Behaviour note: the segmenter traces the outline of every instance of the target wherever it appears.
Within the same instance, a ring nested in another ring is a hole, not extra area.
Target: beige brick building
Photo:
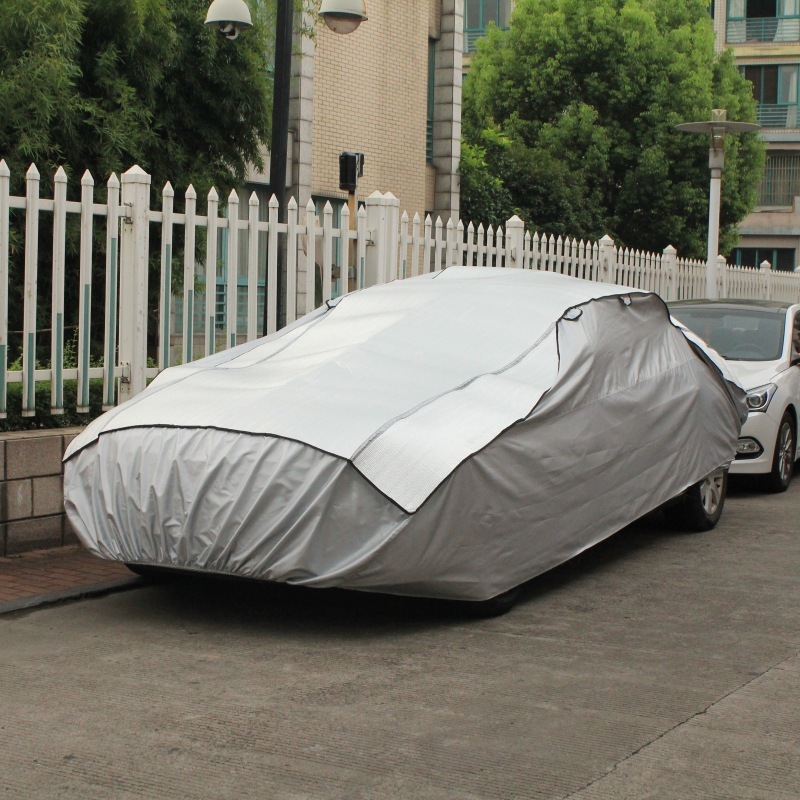
[[[365,166],[356,194],[359,201],[375,191],[392,192],[409,215],[430,213],[445,220],[458,218],[462,62],[465,0],[367,0],[368,19],[353,34],[337,35],[318,22],[314,38],[295,36],[290,110],[289,191],[303,209],[311,197],[320,208],[329,199],[337,211],[347,199],[347,193],[339,189],[339,154],[346,151],[363,153]],[[253,185],[268,183],[268,175],[252,173],[250,180]]]

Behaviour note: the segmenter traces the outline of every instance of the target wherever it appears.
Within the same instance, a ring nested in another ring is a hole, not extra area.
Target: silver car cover
[[[470,600],[488,599],[564,561],[627,525],[733,458],[743,415],[740,391],[729,384],[700,347],[673,325],[658,296],[544,272],[457,267],[345,295],[272,336],[161,373],[146,391],[89,424],[65,453],[65,506],[71,524],[88,549],[102,558],[301,584]]]

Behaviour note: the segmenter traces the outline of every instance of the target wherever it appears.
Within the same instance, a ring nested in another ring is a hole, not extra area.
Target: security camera
[[[347,34],[356,30],[362,22],[368,19],[366,12],[366,0],[322,0],[318,13],[324,20],[329,29],[338,34]]]
[[[235,23],[230,21],[221,21],[218,25],[219,34],[230,40],[235,40],[241,31],[241,27]]]
[[[220,34],[230,40],[236,39],[242,30],[252,27],[252,20],[248,6],[244,0],[213,0],[208,10],[205,21],[206,25],[217,27]]]

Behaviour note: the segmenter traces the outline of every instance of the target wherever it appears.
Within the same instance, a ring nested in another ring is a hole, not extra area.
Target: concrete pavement
[[[673,533],[657,517],[645,521],[529,585],[523,602],[503,618],[472,621],[441,605],[355,594],[214,582],[142,585],[129,591],[0,616],[0,798],[219,798],[459,800],[526,798],[597,800],[787,800],[800,798],[800,481],[779,497],[735,488],[718,530],[697,536]]]

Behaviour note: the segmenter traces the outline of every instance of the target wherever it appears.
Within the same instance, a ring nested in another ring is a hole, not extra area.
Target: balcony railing
[[[464,34],[464,40],[465,52],[470,53],[475,52],[477,40],[485,35],[485,29],[465,29]]]
[[[765,18],[735,19],[727,21],[726,40],[727,44],[737,44],[775,42],[800,42],[800,17],[788,17],[776,18]]]
[[[798,103],[786,103],[784,104],[759,104],[757,110],[757,120],[760,125],[765,128],[778,129],[796,129],[798,126]]]
[[[465,28],[464,33],[464,53],[474,53],[476,50],[476,44],[477,40],[485,36],[486,36],[487,28],[483,28],[471,29]],[[507,30],[508,26],[501,26],[501,30]]]

